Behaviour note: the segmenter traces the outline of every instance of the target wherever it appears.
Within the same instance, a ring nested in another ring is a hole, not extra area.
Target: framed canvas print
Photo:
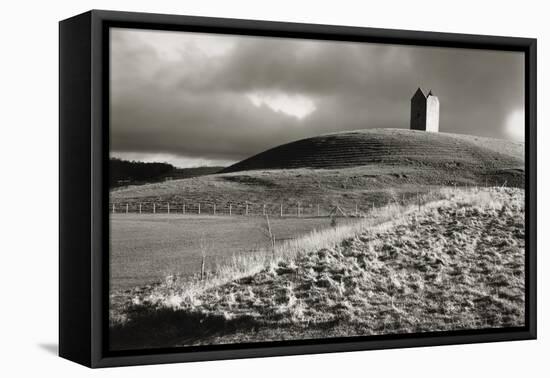
[[[536,338],[536,152],[536,40],[532,39],[101,11],[92,11],[60,22],[60,356],[88,366],[97,367],[527,339]]]

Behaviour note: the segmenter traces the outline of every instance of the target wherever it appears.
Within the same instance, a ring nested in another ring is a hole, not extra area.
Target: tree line
[[[116,158],[111,158],[109,164],[110,183],[109,181],[110,188],[163,181],[171,179],[180,179],[201,176],[215,173],[220,171],[224,167],[207,167],[185,168],[177,168],[168,163],[163,163],[153,162],[149,163],[136,161],[128,161]]]

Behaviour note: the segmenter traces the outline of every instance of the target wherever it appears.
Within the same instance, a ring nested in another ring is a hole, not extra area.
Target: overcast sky
[[[524,87],[524,62],[522,53],[493,51],[288,39],[126,29],[111,29],[111,156],[140,161],[165,161],[181,167],[208,165],[227,165],[285,142],[331,132],[371,128],[409,128],[410,98],[419,86],[432,91],[440,99],[440,131],[523,141]]]

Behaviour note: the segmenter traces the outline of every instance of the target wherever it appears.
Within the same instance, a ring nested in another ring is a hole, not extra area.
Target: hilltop
[[[523,188],[525,180],[523,143],[516,143],[502,140],[454,134],[432,133],[399,129],[373,129],[330,134],[301,140],[276,147],[244,160],[223,170],[219,173],[198,177],[124,188],[111,191],[110,200],[114,203],[132,203],[154,201],[194,204],[201,203],[206,209],[215,203],[220,212],[231,203],[236,208],[244,209],[245,203],[266,204],[276,210],[281,202],[314,206],[321,203],[321,211],[328,211],[335,204],[378,204],[419,194],[438,186],[509,186]]]
[[[337,169],[376,164],[412,166],[423,166],[447,169],[498,169],[504,167],[523,167],[523,144],[496,139],[456,134],[438,133],[399,129],[371,129],[328,134],[304,139],[278,146],[253,156],[224,169],[222,173],[253,170],[310,168],[319,169]]]

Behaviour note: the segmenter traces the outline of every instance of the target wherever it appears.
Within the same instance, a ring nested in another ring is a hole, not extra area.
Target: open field
[[[193,275],[201,272],[202,254],[206,255],[205,262],[206,271],[216,270],[216,266],[225,264],[234,256],[256,252],[269,246],[269,239],[265,232],[265,219],[261,217],[241,217],[237,216],[230,218],[221,216],[168,214],[113,214],[111,218],[111,257],[110,261],[111,273],[110,282],[112,290],[120,290],[154,283],[172,274]],[[271,227],[278,243],[304,235],[314,230],[320,230],[330,227],[330,219],[325,218],[270,218]]]
[[[273,257],[264,256],[263,260],[253,257],[239,261],[221,277],[211,277],[205,282],[195,283],[173,276],[159,284],[128,291],[124,297],[117,297],[111,310],[111,346],[115,349],[246,342],[338,336],[345,336],[522,326],[524,322],[524,193],[522,189],[504,188],[483,189],[441,189],[432,194],[432,201],[419,210],[411,205],[392,205],[376,214],[383,223],[368,219],[310,234],[295,241],[281,244]]]

